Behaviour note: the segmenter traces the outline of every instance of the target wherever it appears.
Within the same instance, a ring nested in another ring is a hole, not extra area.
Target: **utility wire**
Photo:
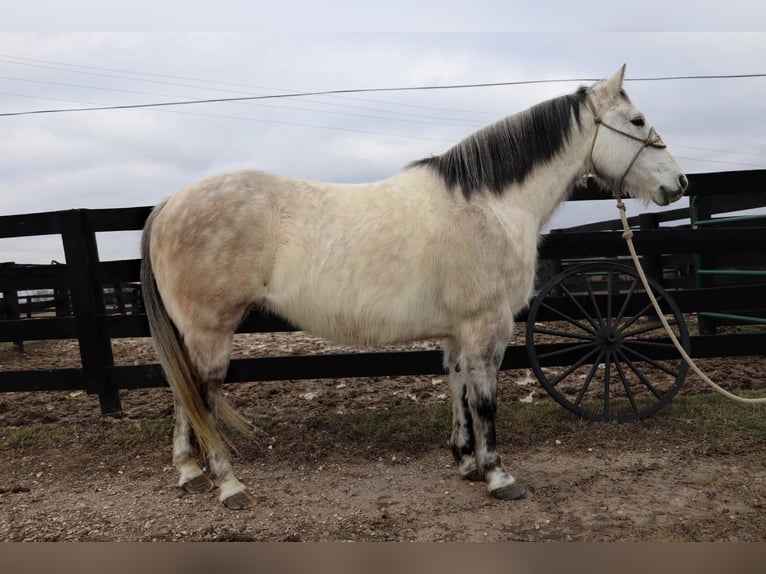
[[[596,81],[594,80],[528,80],[513,82],[499,82],[472,84],[435,85],[404,87],[346,89],[334,90],[314,91],[226,98],[216,98],[140,104],[132,104],[96,107],[57,109],[47,109],[16,112],[8,112],[0,113],[0,117],[58,113],[128,109],[138,109],[158,107],[235,102],[275,99],[298,98],[310,96],[338,95],[347,94],[393,92],[418,91],[491,87],[577,81]]]
[[[246,84],[180,76],[145,72],[136,72],[128,70],[77,64],[71,64],[63,62],[37,59],[0,54],[0,58],[5,58],[27,62],[34,62],[42,64],[51,64],[73,68],[81,68],[91,70],[99,70],[103,72],[114,72],[139,76],[163,78],[201,83],[209,83],[250,88],[255,87]],[[750,78],[766,77],[766,73],[748,74],[706,75],[702,74],[692,75],[625,78],[625,81],[659,81],[682,80]],[[586,78],[582,79],[550,80],[531,81],[523,83],[566,82],[589,81],[597,81],[604,78]],[[6,62],[30,66],[33,64],[25,64],[21,62]],[[74,70],[60,70],[81,73],[88,73],[82,71]],[[259,89],[276,89],[262,87]]]
[[[375,131],[363,129],[311,124],[303,122],[299,122],[242,116],[173,110],[164,109],[159,111],[166,113],[212,118],[286,125],[346,132],[367,134],[384,137],[390,137],[450,143],[454,142],[454,138],[443,138],[418,135]],[[755,168],[762,168],[763,164],[746,163],[741,161],[705,159],[674,154],[675,158],[704,163],[713,163],[738,165]],[[673,149],[679,148],[710,152],[721,154],[728,154],[744,156],[766,160],[762,156],[730,150],[720,150],[672,144]],[[0,92],[0,95],[9,95],[18,97],[33,98],[37,96],[5,92]],[[64,102],[96,103],[47,97],[47,99]],[[439,124],[447,126],[452,124]]]
[[[0,58],[8,58],[25,61],[19,62],[0,59],[0,63],[47,69],[55,71],[113,78],[130,81],[158,84],[236,94],[250,95],[254,89],[288,94],[299,90],[259,86],[248,84],[153,73],[140,72],[111,68],[107,68],[19,57],[0,54]],[[459,110],[394,102],[356,98],[340,95],[335,98],[367,103],[379,103],[397,107],[414,108],[421,110],[438,111],[487,115],[499,115],[488,111]],[[323,105],[343,107],[362,107],[349,105],[321,102]],[[215,86],[232,86],[240,88],[246,88],[250,91],[236,90]],[[173,80],[180,80],[186,83],[171,82],[152,78],[163,78]],[[189,82],[209,84],[214,86],[204,86],[189,84]],[[42,64],[54,64],[68,67],[63,68]],[[121,74],[130,74],[128,76],[102,72],[117,72]],[[111,90],[108,88],[92,88],[100,90]],[[72,69],[68,68],[83,68],[85,70]],[[100,72],[93,72],[88,70],[100,70]],[[316,103],[317,101],[305,100]]]
[[[446,125],[460,127],[476,127],[482,124],[480,120],[476,120],[427,115],[420,113],[394,111],[366,106],[340,104],[311,99],[303,99],[302,102],[337,108],[350,109],[385,114],[386,116],[363,114],[357,112],[339,111],[301,106],[293,106],[281,104],[268,104],[257,102],[232,102],[236,104],[275,108],[282,110],[291,110],[357,117],[414,123]],[[74,84],[5,76],[0,76],[0,80],[7,80],[37,84],[49,85],[106,92],[114,92],[176,99],[186,97],[176,94],[169,94]],[[64,99],[5,92],[0,92],[6,95],[12,95],[20,97],[66,101],[100,107],[108,106],[106,104],[72,99],[68,100]],[[248,94],[248,92],[235,91],[233,93]],[[501,114],[486,113],[489,115],[500,116]]]
[[[97,70],[101,72],[115,72],[121,74],[129,74],[133,76],[144,76],[150,78],[161,78],[191,82],[233,86],[238,87],[264,89],[279,91],[290,91],[249,85],[249,84],[230,82],[173,75],[144,72],[137,72],[129,70],[68,63],[62,62],[29,58],[0,54],[0,58],[16,60],[22,60],[21,62],[3,61],[1,62],[32,67],[38,67],[60,71],[83,74],[104,76],[153,83],[167,83],[139,78],[129,78],[125,76],[88,72],[83,70]],[[65,66],[69,68],[81,68],[81,70],[52,67],[51,64],[57,66]],[[187,84],[172,84],[187,87],[191,87]],[[44,67],[39,64],[49,64]],[[25,63],[34,62],[35,64]],[[219,88],[210,88],[219,90]]]
[[[389,137],[449,143],[454,143],[454,138],[450,139],[420,135],[375,131],[363,129],[314,124],[293,121],[225,114],[184,111],[169,109],[155,110],[164,113],[210,118],[254,122],[301,127],[306,128],[324,129],[336,131],[367,134],[382,137]],[[65,102],[87,103],[97,105],[93,102],[60,98],[47,97],[43,99]],[[0,91],[0,95],[28,98],[39,98],[37,96]],[[427,122],[417,122],[431,125],[448,126],[464,128],[471,126],[444,123]],[[393,118],[379,118],[387,121]]]
[[[598,78],[571,78],[567,79],[552,79],[466,84],[411,86],[407,87],[375,88],[348,89],[317,91],[289,92],[278,94],[221,98],[214,98],[140,104],[112,105],[111,106],[94,104],[89,107],[34,110],[19,112],[10,112],[0,113],[0,117],[75,112],[169,107],[210,103],[224,103],[279,99],[302,98],[313,96],[334,96],[348,94],[419,91],[475,88],[577,82],[595,82]],[[752,74],[698,75],[625,78],[627,82],[673,81],[690,80],[739,79],[759,78],[766,77],[766,73]],[[210,80],[134,72],[123,70],[66,64],[56,62],[13,57],[0,55],[0,57],[9,57],[22,60],[33,61],[99,70],[157,77],[163,77],[187,81],[215,83]],[[702,159],[677,156],[681,159],[696,161],[746,165],[752,167],[758,167],[753,164],[731,161]],[[62,71],[117,77],[110,74],[102,74],[72,70],[58,69]],[[192,115],[200,115],[234,119],[234,116],[224,116],[187,112]],[[255,88],[255,86],[225,82],[217,82],[226,85]],[[168,84],[172,83],[153,80],[144,80],[122,77],[125,79]],[[128,93],[142,93],[137,91],[123,90],[113,90]],[[199,86],[172,84],[189,88],[198,88]],[[232,92],[236,91],[217,88],[202,88]],[[33,81],[6,77],[6,79]],[[373,110],[388,113],[393,113],[385,110]],[[254,120],[256,118],[243,118],[236,119]],[[108,88],[94,88],[102,90],[112,90]],[[392,136],[398,134],[379,134]],[[55,83],[38,81],[37,83]],[[275,88],[257,88],[273,90]],[[304,111],[322,111],[308,109]],[[146,94],[150,95],[164,95],[162,94]],[[394,118],[378,118],[382,119],[396,119]],[[272,120],[275,123],[285,123]],[[362,131],[360,130],[344,130],[348,131]]]
[[[404,92],[496,87],[575,82],[593,82],[599,79],[587,78],[574,79],[552,79],[462,84],[432,85],[401,87],[345,89],[296,92],[255,96],[248,96],[225,98],[215,98],[141,104],[135,104],[59,109],[46,109],[17,112],[8,112],[0,113],[0,117],[75,112],[148,108],[233,102],[252,101],[272,99],[300,98],[310,96],[341,95],[348,94]],[[712,75],[676,76],[633,78],[626,78],[626,81],[659,81],[757,78],[766,77],[765,73],[759,74]]]

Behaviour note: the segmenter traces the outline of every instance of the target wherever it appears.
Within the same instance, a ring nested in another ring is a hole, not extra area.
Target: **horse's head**
[[[681,198],[688,184],[687,178],[658,135],[642,113],[630,100],[622,87],[625,70],[625,65],[609,79],[596,84],[587,91],[587,101],[596,123],[596,127],[589,157],[591,173],[608,187],[620,193],[664,206]]]

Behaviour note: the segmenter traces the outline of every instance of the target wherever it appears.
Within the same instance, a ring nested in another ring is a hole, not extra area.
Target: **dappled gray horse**
[[[301,329],[344,343],[378,345],[428,338],[442,338],[453,404],[452,450],[463,478],[485,481],[490,494],[501,499],[520,499],[526,492],[502,465],[496,447],[495,420],[498,370],[512,332],[514,314],[524,307],[533,291],[539,234],[546,221],[579,181],[589,174],[631,196],[665,205],[681,197],[688,181],[655,132],[622,89],[624,67],[610,79],[538,105],[479,130],[439,156],[416,161],[391,178],[374,183],[344,185],[298,180],[252,170],[214,176],[188,186],[155,208],[145,226],[142,244],[142,284],[152,336],[175,399],[174,463],[180,473],[179,485],[189,491],[208,491],[215,483],[225,506],[238,509],[255,506],[255,498],[234,475],[219,420],[242,428],[244,421],[221,396],[235,330],[252,307],[277,314]],[[192,431],[208,461],[209,479],[198,465],[191,445]]]

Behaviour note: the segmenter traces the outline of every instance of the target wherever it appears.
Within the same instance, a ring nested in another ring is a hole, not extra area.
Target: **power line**
[[[454,142],[454,139],[368,130],[366,129],[331,126],[267,118],[259,118],[235,115],[219,114],[173,110],[157,110],[168,113],[210,118],[265,123],[319,129],[327,129],[335,131],[366,134],[384,137],[389,137],[449,143]],[[721,154],[728,154],[744,156],[761,159],[766,163],[766,158],[757,154],[753,154],[731,150],[720,150],[675,144],[671,144],[674,149],[688,149]],[[736,165],[758,168],[762,168],[764,164],[747,163],[740,161],[696,158],[674,154],[675,158],[704,163],[712,163]],[[0,92],[0,95],[9,95],[19,97],[34,98],[38,96],[4,92]],[[48,99],[65,102],[71,100],[49,97]]]
[[[344,89],[300,92],[226,98],[215,98],[179,101],[77,108],[32,110],[19,112],[8,112],[0,113],[0,117],[76,112],[134,109],[233,102],[254,101],[272,99],[301,98],[311,96],[342,95],[346,94],[427,91],[528,85],[558,83],[583,82],[593,82],[599,80],[591,78],[552,79],[462,84],[430,85],[401,87]],[[766,73],[755,74],[709,75],[626,78],[626,81],[665,81],[690,80],[734,79],[766,77]]]
[[[127,78],[124,76],[97,73],[80,70],[72,70],[40,65],[38,64],[52,64],[58,66],[65,66],[68,68],[81,68],[85,70],[98,70],[101,72],[116,72],[122,74],[129,74],[135,76],[143,76],[155,78],[163,78],[191,82],[224,85],[248,88],[265,89],[279,91],[289,91],[246,84],[173,75],[144,72],[137,72],[129,70],[78,64],[72,64],[63,62],[22,57],[0,54],[0,58],[19,60],[23,62],[2,62],[20,65],[50,69],[75,73],[112,77],[131,80],[155,83],[168,83],[159,81],[137,78]],[[173,85],[179,85],[189,87],[188,84],[170,84]],[[33,62],[36,64],[31,64],[26,62]],[[219,88],[212,89],[220,90]]]
[[[674,149],[678,148],[715,153],[728,153],[730,154],[748,157],[755,158],[762,160],[765,158],[762,154],[754,154],[750,153],[731,150],[723,150],[704,147],[690,146],[686,145],[682,145],[674,143],[673,146]]]
[[[141,104],[133,104],[80,108],[54,109],[47,109],[18,112],[8,112],[0,113],[0,117],[58,113],[129,109],[138,109],[158,107],[251,101],[274,99],[299,98],[310,96],[336,95],[366,93],[420,91],[492,87],[582,81],[596,81],[587,79],[579,80],[560,80],[533,80],[510,82],[498,82],[469,84],[435,85],[404,87],[374,88],[347,89],[314,91],[226,98],[217,98]]]
[[[109,68],[21,57],[0,54],[0,63],[19,65],[36,68],[40,68],[63,72],[149,83],[238,94],[250,95],[253,89],[266,90],[287,94],[300,90],[259,86],[248,84],[196,78],[181,76],[133,71],[121,69]],[[386,101],[356,98],[345,96],[335,96],[339,99],[369,103],[380,103],[396,107],[415,108],[421,110],[440,111],[486,115],[499,115],[485,110],[480,111],[458,110]],[[214,84],[220,86],[234,86],[240,88],[246,88],[251,91],[236,90],[214,86],[208,87],[186,83],[170,82],[153,78],[162,78],[187,82]],[[359,106],[320,102],[323,105],[358,108],[363,107],[368,110],[369,106]],[[109,88],[92,87],[98,90],[112,90]],[[116,72],[130,75],[127,76],[104,72]],[[404,113],[380,110],[386,113]],[[7,61],[8,58],[21,61]],[[129,90],[113,90],[127,92]],[[79,70],[69,68],[84,68]],[[145,78],[131,76],[146,76]],[[20,80],[33,82],[35,80]],[[166,96],[177,98],[181,96]],[[165,94],[152,94],[163,96]],[[62,68],[55,66],[67,66]],[[88,70],[100,70],[95,72]]]
[[[632,82],[665,81],[690,80],[703,80],[726,79],[746,79],[766,77],[766,73],[757,73],[753,74],[738,74],[716,75],[698,75],[676,76],[645,77],[627,78],[623,81]]]
[[[221,98],[113,106],[97,106],[85,108],[50,109],[10,113],[1,113],[0,117],[4,116],[61,113],[77,111],[91,111],[115,109],[136,109],[154,107],[196,104],[202,103],[241,102],[266,99],[293,98],[315,95],[325,95],[336,96],[345,94],[394,91],[403,91],[468,87],[480,87],[496,85],[515,85],[556,82],[558,80],[546,80],[451,86],[433,86],[339,90],[312,92],[289,90],[229,82],[225,82],[195,78],[132,71],[120,69],[91,66],[54,61],[28,58],[0,54],[0,58],[10,58],[17,61],[0,60],[0,62],[65,72],[182,87],[232,93],[247,94],[247,92],[217,87],[206,87],[167,81],[153,78],[162,78],[187,82],[215,84],[275,91],[283,93],[261,96],[253,96]],[[153,79],[117,75],[112,72],[134,76],[147,76]],[[382,110],[374,110],[386,113],[397,113],[401,115],[414,115]],[[339,106],[342,104],[329,104],[322,101],[323,105]],[[418,106],[406,106],[424,109],[435,109]],[[596,81],[585,79],[569,81]],[[109,88],[93,88],[101,91]],[[161,94],[152,94],[167,97],[174,97]],[[35,81],[11,78],[22,81]],[[453,112],[458,110],[443,110]],[[84,68],[79,70],[70,68]],[[62,68],[55,66],[67,66]],[[118,90],[125,92],[129,90]]]
[[[166,113],[212,118],[286,125],[358,133],[362,133],[380,136],[424,140],[450,142],[454,140],[408,134],[374,131],[362,129],[312,124],[308,123],[268,118],[249,117],[238,115],[216,114],[165,109],[155,111]],[[378,119],[388,121],[405,121],[411,124],[415,123],[432,126],[466,128],[476,128],[472,125],[435,121],[417,120],[372,116],[360,114],[344,114],[370,119]],[[84,103],[97,105],[93,102],[60,98],[46,97],[42,99],[49,99],[54,101]],[[28,98],[39,98],[39,96],[0,91],[0,95]],[[322,113],[329,113],[342,114],[342,112],[332,112],[324,110],[293,108],[302,111],[318,111]]]
[[[373,119],[414,123],[449,125],[460,127],[467,126],[477,126],[481,123],[475,120],[443,117],[410,112],[394,111],[366,106],[343,104],[304,99],[303,102],[340,108],[387,114],[387,116],[371,115],[348,111],[337,111],[310,107],[244,102],[232,102],[237,104],[276,108],[282,110],[295,110],[303,112],[315,112],[334,115],[340,115]],[[185,97],[175,94],[169,94],[74,84],[5,76],[0,76],[0,80],[7,80],[37,84],[92,90],[103,92],[113,92],[169,98],[181,98]],[[5,92],[0,93],[21,97],[60,101],[66,101],[100,107],[105,107],[107,104],[71,99],[65,99]],[[248,93],[240,91],[238,93]]]
[[[764,164],[757,164],[745,162],[728,160],[718,160],[706,158],[705,159],[697,158],[674,154],[674,158],[703,163],[711,163],[743,166],[753,168],[764,169]],[[719,153],[738,153],[736,152],[720,151]]]
[[[93,103],[88,107],[36,110],[0,113],[0,117],[73,112],[155,108],[214,103],[231,103],[266,100],[301,98],[313,96],[340,96],[350,94],[443,90],[545,84],[553,83],[596,82],[599,78],[566,78],[501,82],[373,88],[344,89],[316,91],[299,91],[265,95],[158,102],[143,104],[105,105]],[[4,55],[0,54],[0,57],[95,70],[124,73],[185,81],[272,90],[277,91],[277,88],[267,88],[229,82],[218,82],[211,80],[137,72],[108,68],[103,68]],[[626,78],[625,82],[641,82],[761,78],[766,77],[766,73],[750,74],[690,75]],[[5,61],[9,63],[91,75],[112,77],[134,81],[140,81],[191,88],[200,88],[201,86],[118,76],[111,74],[55,68],[49,66]],[[7,79],[82,88],[88,88],[106,91],[174,97],[166,94],[153,94],[145,92],[58,83],[5,77]],[[282,121],[175,111],[174,113],[242,120],[261,121],[327,128],[327,126],[314,126]],[[734,164],[758,167],[753,164],[731,161],[704,159],[676,156],[691,161]],[[720,153],[729,153],[759,157],[753,154],[697,148],[687,148]],[[211,87],[207,89],[232,93],[248,93],[243,91]],[[401,115],[403,113],[377,109],[372,111]],[[351,131],[365,133],[378,133],[361,130],[344,129],[341,131]],[[353,114],[374,119],[397,119]],[[378,135],[401,137],[413,137],[396,134],[379,134]],[[293,108],[305,111],[328,111],[305,108]],[[361,106],[344,106],[340,104],[328,104],[343,107],[365,108]],[[415,139],[432,139],[438,142],[437,138],[420,137]],[[36,97],[20,94],[6,94],[27,97]],[[446,118],[426,118],[433,121]],[[44,98],[61,101],[69,101],[55,98]]]
[[[208,87],[177,83],[153,78],[159,78],[206,84],[282,92],[271,96],[261,96],[260,99],[301,97],[312,95],[340,95],[344,94],[395,91],[407,91],[519,85],[529,85],[549,83],[594,82],[603,78],[589,78],[557,79],[434,86],[341,90],[322,92],[308,92],[240,83],[184,76],[134,71],[116,68],[111,68],[16,56],[0,53],[0,62],[4,63],[96,76],[117,78],[126,80],[224,92],[245,94],[248,92],[217,87]],[[691,80],[746,79],[766,77],[766,73],[755,73],[751,74],[705,74],[625,78],[626,82],[645,82]],[[46,110],[25,112],[25,114],[40,113],[57,113],[71,111],[96,111],[94,110],[66,109],[64,110]],[[199,103],[197,101],[174,103],[170,102],[155,105],[182,105]],[[415,106],[395,103],[402,106],[424,108],[424,106]],[[353,98],[345,98],[350,100],[367,101]],[[115,75],[120,74],[128,74],[131,76]],[[325,104],[339,106],[342,104]],[[461,111],[459,110],[441,110],[445,111]],[[115,109],[105,106],[104,109]],[[220,101],[236,101],[223,99]],[[208,103],[206,99],[200,103]]]
[[[163,78],[201,83],[213,83],[223,85],[252,88],[256,87],[247,84],[163,74],[144,72],[137,72],[129,70],[78,64],[14,56],[0,53],[0,57],[15,60],[21,60],[21,62],[6,62],[17,64],[28,65],[22,62],[32,62],[43,64],[50,64],[72,68],[81,68],[89,70],[98,70],[104,72],[114,72],[139,76]],[[713,79],[734,79],[766,77],[766,73],[755,73],[753,74],[723,74],[719,75],[709,74],[667,76],[649,77],[625,78],[625,81],[661,81]],[[597,81],[604,78],[585,78],[583,79],[551,80],[542,80],[522,82],[518,83],[574,82],[581,81]],[[88,73],[82,71],[74,70],[61,70],[79,73]],[[515,83],[501,83],[492,85],[514,85]],[[280,90],[273,88],[259,87],[259,89]],[[97,75],[107,75],[105,74],[93,74]]]

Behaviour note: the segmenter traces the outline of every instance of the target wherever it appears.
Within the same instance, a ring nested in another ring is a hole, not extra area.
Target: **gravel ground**
[[[509,503],[488,498],[483,486],[459,480],[447,444],[449,434],[448,389],[443,377],[425,377],[288,381],[227,385],[228,398],[261,430],[253,437],[237,437],[234,464],[241,479],[249,485],[261,504],[251,511],[232,512],[219,505],[215,493],[192,495],[179,491],[170,461],[172,398],[169,389],[122,392],[124,419],[101,418],[97,398],[81,392],[0,393],[0,539],[8,541],[250,541],[452,541],[561,540],[570,541],[657,540],[758,541],[766,540],[766,438],[756,433],[735,445],[704,434],[705,420],[664,415],[625,425],[585,423],[552,404],[526,370],[510,370],[500,376],[499,446],[507,467],[528,487],[527,499]],[[79,366],[76,341],[27,342],[25,355],[0,348],[0,368],[9,370]],[[337,351],[330,343],[299,333],[238,336],[235,355],[289,354]],[[731,389],[764,388],[759,381],[766,366],[763,357],[705,360],[702,366]],[[148,339],[114,340],[114,352],[117,364],[137,364],[155,360]],[[680,396],[704,392],[699,383],[690,376]],[[425,342],[419,348],[433,348],[435,343]]]

